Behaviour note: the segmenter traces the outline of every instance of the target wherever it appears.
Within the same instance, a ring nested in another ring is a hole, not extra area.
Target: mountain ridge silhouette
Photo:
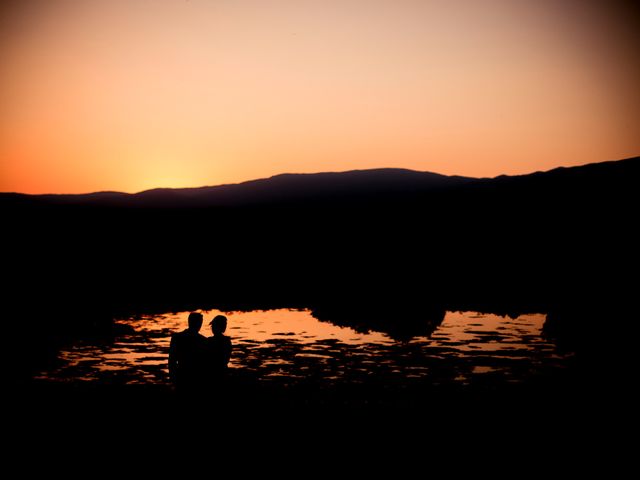
[[[434,191],[468,186],[484,188],[511,184],[516,186],[537,181],[557,182],[578,180],[601,176],[604,182],[609,176],[627,175],[623,170],[639,171],[640,156],[625,159],[594,163],[578,166],[557,168],[520,175],[500,175],[496,177],[468,177],[456,175],[451,176],[400,168],[383,168],[337,172],[303,173],[286,173],[238,183],[186,188],[156,188],[134,193],[105,191],[82,194],[26,194],[11,192],[0,193],[0,201],[12,201],[18,203],[48,203],[66,205],[88,205],[112,207],[216,207],[253,205],[301,200],[334,201],[347,198],[354,199],[360,196],[365,199],[377,196],[386,196],[398,194],[421,194]]]

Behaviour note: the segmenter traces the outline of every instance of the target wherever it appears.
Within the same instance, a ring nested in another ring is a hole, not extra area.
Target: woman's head
[[[227,320],[226,316],[222,315],[218,315],[214,317],[210,323],[212,332],[214,334],[220,334],[224,333],[227,327]]]

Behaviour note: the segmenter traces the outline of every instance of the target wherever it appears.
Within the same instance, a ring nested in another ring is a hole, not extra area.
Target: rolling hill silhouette
[[[54,204],[70,205],[123,206],[134,207],[188,207],[192,208],[205,207],[240,206],[293,201],[332,201],[338,198],[370,197],[374,195],[395,195],[444,188],[466,184],[475,180],[467,177],[449,176],[403,169],[374,169],[372,170],[359,170],[337,173],[297,174],[283,174],[264,179],[253,180],[242,183],[207,187],[174,189],[166,188],[159,188],[132,194],[116,192],[102,192],[74,195],[38,195],[30,196],[13,194],[14,199],[37,200]]]
[[[61,205],[77,205],[117,207],[188,208],[239,206],[251,206],[292,202],[326,202],[368,200],[380,198],[385,200],[408,197],[456,188],[513,190],[522,188],[545,189],[581,188],[592,189],[594,194],[611,183],[625,184],[638,174],[639,159],[637,157],[624,160],[591,164],[577,167],[559,168],[549,171],[517,176],[501,176],[494,178],[476,178],[457,176],[447,176],[434,173],[393,168],[310,174],[283,174],[264,179],[253,180],[237,184],[192,188],[159,188],[132,194],[117,192],[99,192],[87,194],[65,194],[29,195],[13,193],[0,193],[0,202],[18,204],[29,203]]]

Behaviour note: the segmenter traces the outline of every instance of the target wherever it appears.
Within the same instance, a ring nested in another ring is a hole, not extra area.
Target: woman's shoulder
[[[219,335],[215,336],[207,337],[207,342],[214,344],[219,343],[231,344],[231,339],[229,336],[223,335]]]

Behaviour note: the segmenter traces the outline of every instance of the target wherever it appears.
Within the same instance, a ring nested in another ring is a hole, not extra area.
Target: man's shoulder
[[[188,341],[187,339],[194,336],[189,332],[188,328],[184,330],[179,332],[174,333],[170,336],[173,341],[174,339],[179,341],[183,340]],[[202,336],[200,335],[198,334],[198,336]]]

